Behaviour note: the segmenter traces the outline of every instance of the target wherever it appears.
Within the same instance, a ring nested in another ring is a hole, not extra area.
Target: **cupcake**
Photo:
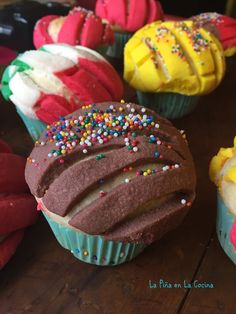
[[[94,51],[81,46],[72,46],[60,44],[52,44],[50,45],[44,45],[40,50],[28,51],[18,56],[6,69],[2,78],[2,94],[6,100],[11,100],[16,106],[17,111],[25,124],[33,140],[37,140],[39,136],[46,126],[56,120],[61,116],[65,116],[79,108],[84,104],[102,101],[121,100],[123,92],[123,84],[119,76],[114,69],[101,55]]]
[[[149,244],[180,224],[190,207],[195,197],[195,172],[192,158],[185,140],[182,135],[171,123],[150,110],[131,103],[106,102],[85,106],[63,119],[55,123],[43,133],[28,159],[25,175],[32,194],[36,197],[40,208],[48,221],[59,243],[82,261],[99,265],[116,265],[131,260],[137,255]]]
[[[133,33],[142,27],[146,24],[154,21],[163,19],[163,13],[161,5],[159,1],[153,0],[126,0],[122,1],[112,0],[97,0],[96,5],[96,14],[102,18],[106,23],[110,23],[112,28],[115,33],[115,41],[114,45],[110,47],[107,51],[107,55],[111,57],[119,58],[123,57],[124,46]]]
[[[234,55],[236,52],[236,19],[235,19],[231,17],[216,13],[210,12],[206,12],[208,13],[203,13],[193,17],[190,19],[199,27],[203,27],[213,32],[219,39],[223,47],[224,51],[226,57],[230,57]]]
[[[212,181],[216,184],[218,191],[218,198],[217,221],[216,225],[217,235],[220,243],[222,247],[225,252],[233,262],[236,265],[236,196],[235,198],[236,192],[236,136],[234,142],[234,147],[228,148],[221,148],[216,156],[213,157],[210,164],[210,177]]]
[[[125,46],[124,67],[124,77],[127,82],[136,89],[139,102],[143,105],[149,106],[155,110],[159,114],[171,119],[178,118],[188,114],[193,110],[197,103],[199,96],[213,91],[220,84],[225,72],[225,62],[223,52],[221,45],[215,36],[207,31],[203,28],[196,28],[192,21],[176,22],[157,22],[147,25],[137,32],[132,37]]]
[[[113,32],[108,24],[103,24],[101,18],[97,16],[91,11],[89,11],[80,7],[76,7],[71,10],[67,16],[61,16],[51,15],[45,16],[37,22],[34,31],[34,44],[36,48],[40,48],[42,46],[46,44],[59,43],[63,43],[73,45],[79,45],[94,49],[100,46],[100,47],[104,45],[113,44],[114,40]]]
[[[35,222],[37,218],[36,203],[34,197],[29,194],[29,190],[24,178],[24,172],[26,160],[23,157],[13,154],[11,148],[4,142],[0,140],[0,166],[1,164],[0,173],[0,270],[3,268],[15,252],[24,235],[24,229]]]

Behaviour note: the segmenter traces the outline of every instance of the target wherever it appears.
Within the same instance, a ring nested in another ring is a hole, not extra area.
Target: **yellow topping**
[[[231,166],[228,170],[226,174],[225,175],[224,179],[228,181],[230,181],[234,183],[236,183],[236,166]]]
[[[233,56],[236,52],[236,47],[229,47],[231,48],[227,48],[224,53],[225,53],[225,57],[229,57]]]
[[[209,172],[210,179],[219,187],[221,185],[221,181],[224,179],[231,182],[236,183],[236,166],[230,166],[226,171],[226,173],[221,173],[223,167],[228,160],[236,156],[236,136],[234,139],[234,147],[228,148],[221,148],[217,154],[217,155],[213,157],[210,163]]]
[[[217,38],[206,30],[202,28],[196,28],[192,21],[176,22],[162,22],[158,21],[145,26],[135,33],[125,46],[124,67],[124,78],[135,88],[144,92],[175,92],[188,95],[197,95],[204,94],[213,90],[222,80],[225,70],[225,63],[223,50]]]

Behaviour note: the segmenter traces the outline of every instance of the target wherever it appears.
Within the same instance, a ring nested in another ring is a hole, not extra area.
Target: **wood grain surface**
[[[43,217],[33,226],[28,229],[23,240],[15,255],[5,268],[0,273],[0,313],[83,313],[87,314],[152,313],[214,313],[236,313],[236,267],[226,256],[218,243],[215,232],[216,208],[216,190],[208,177],[208,167],[211,157],[222,147],[231,146],[236,132],[236,62],[231,60],[225,79],[219,88],[210,95],[202,97],[196,110],[190,115],[182,119],[173,121],[175,126],[186,131],[189,145],[194,157],[198,179],[197,198],[190,212],[181,226],[150,246],[132,262],[114,267],[99,267],[83,263],[73,257],[71,253],[60,247]],[[1,100],[0,113],[0,136],[13,146],[15,152],[25,156],[29,153],[33,145],[20,119],[15,112],[14,107]],[[153,284],[158,282],[162,279],[172,284],[177,283],[182,285],[178,288],[150,288],[149,279]],[[195,281],[213,283],[213,289],[195,288],[189,289],[184,287],[184,283],[192,283]],[[135,101],[134,91],[127,88],[125,99]]]

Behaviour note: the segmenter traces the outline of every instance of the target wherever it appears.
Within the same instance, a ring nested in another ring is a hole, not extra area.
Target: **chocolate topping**
[[[87,233],[94,235],[102,235],[106,238],[118,241],[145,242],[151,242],[179,224],[195,197],[195,187],[196,181],[193,162],[185,140],[179,131],[174,128],[171,123],[150,110],[134,104],[112,103],[108,102],[84,107],[51,126],[49,126],[36,144],[28,160],[26,168],[26,179],[33,194],[42,201],[43,205],[51,212],[62,217],[64,222]]]

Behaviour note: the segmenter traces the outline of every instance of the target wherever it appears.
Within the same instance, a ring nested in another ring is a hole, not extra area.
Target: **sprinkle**
[[[188,202],[184,199],[181,199],[181,204],[184,205]]]
[[[88,256],[89,254],[87,250],[86,249],[83,253],[84,256]]]
[[[122,104],[126,103],[125,102],[123,99],[119,102]]]
[[[120,254],[120,258],[123,258],[125,254],[122,252]]]
[[[104,197],[106,194],[104,191],[100,191],[99,194],[100,198]]]
[[[157,150],[154,154],[154,157],[158,158],[160,155],[160,154]]]
[[[167,165],[161,168],[163,169],[161,170],[166,171],[170,169],[171,168]]]
[[[160,126],[157,122],[155,125],[155,128],[160,128]]]
[[[104,154],[100,154],[96,156],[95,159],[96,160],[98,161],[106,157],[105,156]]]
[[[144,128],[153,129],[159,125],[157,121],[154,122],[154,117],[150,115],[144,114],[147,110],[145,108],[141,108],[141,112],[135,114],[136,108],[131,108],[131,104],[126,104],[126,107],[131,109],[129,114],[122,113],[125,111],[125,107],[120,106],[119,111],[112,103],[107,109],[103,110],[98,109],[95,105],[87,105],[83,106],[84,111],[76,117],[66,119],[62,117],[59,121],[55,122],[47,127],[45,134],[49,143],[54,143],[56,149],[52,150],[48,155],[49,158],[53,157],[64,156],[68,154],[75,149],[80,147],[84,154],[88,153],[87,148],[94,145],[107,143],[111,140],[122,136],[128,149],[133,153],[138,151],[138,142],[135,142],[129,139],[132,135],[133,138],[137,137],[137,131],[141,130]],[[149,138],[151,143],[155,144],[159,140],[153,135]],[[118,112],[117,116],[114,112]],[[43,142],[38,144],[43,145]],[[125,103],[123,100],[121,103]]]
[[[129,177],[128,179],[127,177],[125,180],[125,183],[129,183],[130,181]]]

